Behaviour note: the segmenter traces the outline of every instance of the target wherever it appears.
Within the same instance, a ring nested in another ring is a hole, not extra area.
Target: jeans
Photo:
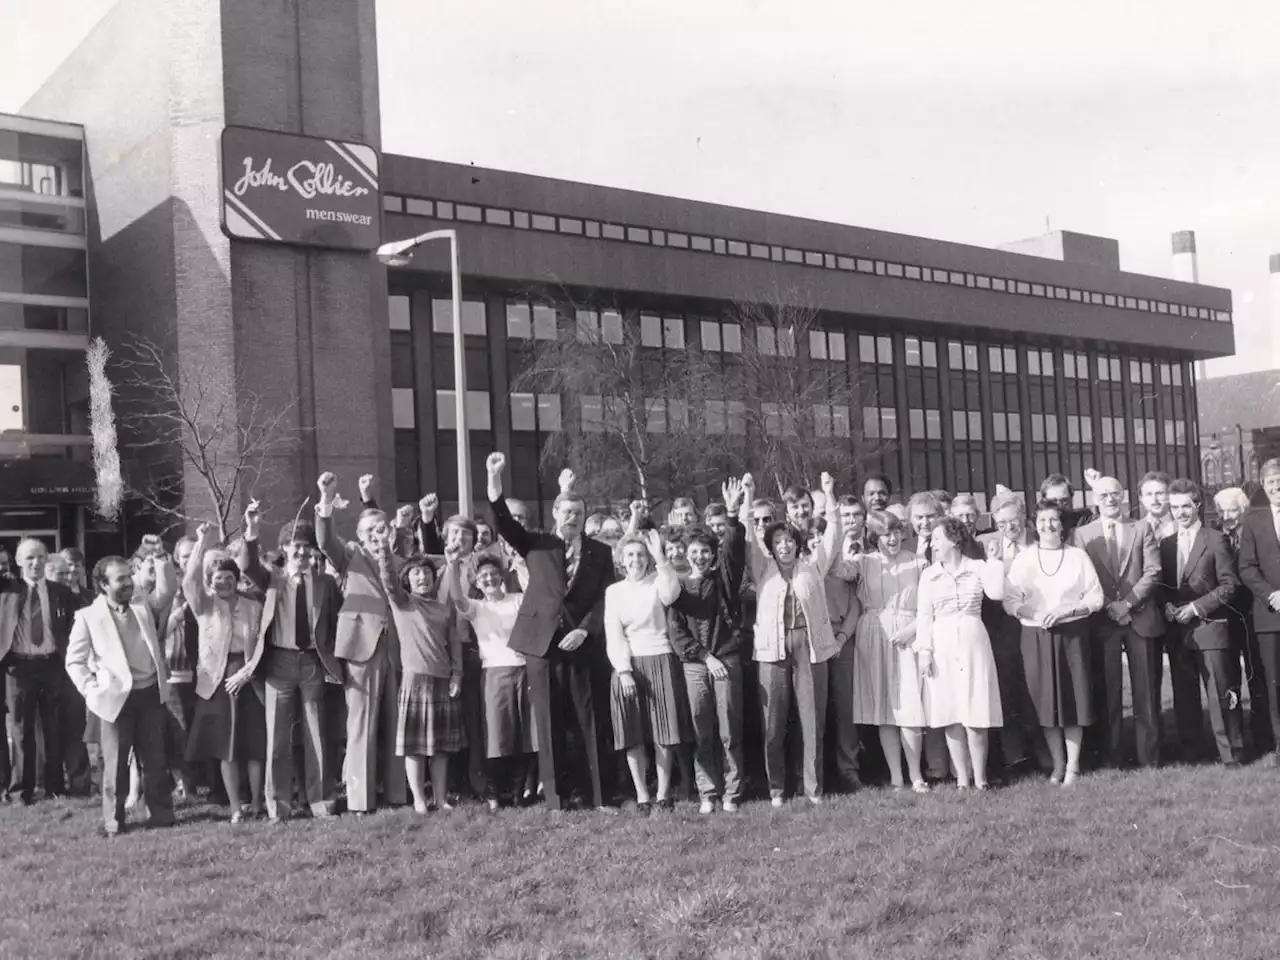
[[[725,680],[714,681],[707,666],[699,661],[682,663],[694,727],[695,739],[693,758],[695,780],[700,797],[705,800],[721,797],[726,801],[739,802],[742,795],[743,748],[742,731],[743,674],[741,661],[736,655],[721,659],[729,675]]]
[[[789,632],[786,639],[787,660],[758,663],[760,696],[765,730],[765,764],[771,798],[781,798],[786,792],[786,731],[793,695],[796,703],[802,735],[803,779],[805,794],[811,798],[822,796],[821,774],[823,754],[823,739],[827,700],[828,666],[826,662],[811,663],[808,632],[802,629]]]

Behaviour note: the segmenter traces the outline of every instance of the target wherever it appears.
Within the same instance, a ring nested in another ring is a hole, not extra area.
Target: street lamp
[[[459,494],[459,513],[470,518],[472,511],[470,449],[466,410],[466,381],[464,339],[461,327],[461,290],[457,236],[456,229],[431,231],[412,238],[382,244],[375,252],[377,259],[387,266],[402,267],[410,264],[415,249],[420,245],[431,240],[448,239],[450,247],[453,349],[455,388],[455,424],[457,436],[457,478]]]

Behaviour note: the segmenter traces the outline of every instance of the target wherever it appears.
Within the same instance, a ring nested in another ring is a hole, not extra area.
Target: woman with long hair
[[[1041,501],[1036,512],[1037,543],[1019,552],[1007,573],[1003,601],[1006,611],[1022,624],[1021,649],[1029,695],[1048,744],[1053,763],[1050,783],[1068,785],[1078,779],[1083,729],[1095,720],[1091,696],[1088,617],[1102,608],[1105,596],[1088,553],[1063,541],[1063,508],[1054,503]]]

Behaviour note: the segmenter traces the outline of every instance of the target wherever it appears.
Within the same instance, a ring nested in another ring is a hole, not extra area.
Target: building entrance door
[[[42,541],[50,553],[56,552],[63,547],[58,521],[57,507],[23,506],[0,507],[0,548],[8,554],[10,570],[15,570],[15,553],[18,545],[24,538],[33,538]]]

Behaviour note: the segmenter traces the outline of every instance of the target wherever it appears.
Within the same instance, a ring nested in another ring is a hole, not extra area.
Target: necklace
[[[1047,548],[1037,545],[1036,551],[1037,555],[1037,561],[1041,571],[1046,576],[1051,577],[1056,575],[1061,569],[1065,561],[1065,549],[1060,547],[1056,549],[1060,556],[1059,563],[1057,567],[1051,572],[1045,569],[1043,562],[1043,554]]]

